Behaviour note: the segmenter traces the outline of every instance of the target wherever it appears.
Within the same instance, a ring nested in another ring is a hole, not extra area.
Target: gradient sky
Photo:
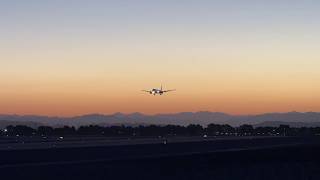
[[[90,113],[139,112],[150,114],[200,110],[219,111],[235,114],[254,114],[266,112],[303,111],[320,111],[320,1],[314,0],[166,0],[116,0],[112,1],[84,0],[12,0],[0,2],[0,113],[59,115],[67,116]],[[166,88],[179,90],[163,96],[151,96],[139,90],[159,87],[162,83]]]

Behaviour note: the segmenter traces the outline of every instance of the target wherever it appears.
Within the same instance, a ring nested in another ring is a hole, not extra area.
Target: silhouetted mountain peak
[[[115,117],[121,117],[119,118],[124,117],[126,116],[126,114],[119,112],[115,113],[111,115]]]
[[[68,117],[53,117],[30,115],[0,115],[0,120],[19,122],[32,122],[47,125],[69,125],[76,126],[94,124],[167,124],[183,125],[194,124],[206,125],[211,123],[220,124],[227,124],[235,126],[243,124],[257,124],[265,122],[292,122],[299,123],[297,122],[309,123],[320,122],[320,112],[298,112],[276,113],[268,113],[257,115],[231,115],[219,112],[200,111],[198,112],[185,112],[166,114],[147,115],[137,112],[129,114],[124,114],[119,112],[110,115],[96,114],[87,114],[82,116]]]
[[[143,114],[138,112],[133,112],[135,113],[128,114],[128,116],[135,117],[142,117],[147,116]]]

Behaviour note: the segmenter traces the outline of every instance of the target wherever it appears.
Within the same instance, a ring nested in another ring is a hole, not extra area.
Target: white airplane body
[[[155,88],[151,90],[143,90],[141,91],[148,92],[149,94],[156,95],[158,94],[161,95],[168,92],[173,91],[175,91],[175,89],[169,90],[163,90],[162,87],[162,85],[160,89]]]

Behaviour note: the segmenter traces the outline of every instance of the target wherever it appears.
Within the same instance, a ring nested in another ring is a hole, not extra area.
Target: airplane
[[[167,92],[174,91],[175,91],[175,89],[169,90],[163,90],[162,86],[162,84],[160,89],[153,88],[155,89],[149,90],[143,90],[141,91],[147,92],[154,95],[158,94],[161,95]]]

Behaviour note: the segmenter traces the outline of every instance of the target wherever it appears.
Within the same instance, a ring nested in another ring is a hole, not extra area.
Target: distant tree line
[[[85,135],[87,136],[92,135],[115,137],[132,137],[155,136],[229,136],[311,136],[320,135],[320,127],[309,128],[305,127],[298,128],[294,128],[287,125],[281,125],[278,127],[257,127],[255,128],[251,125],[242,125],[238,127],[233,127],[229,125],[209,124],[206,128],[199,125],[192,124],[187,126],[171,125],[162,126],[158,125],[140,126],[135,127],[127,126],[113,126],[105,127],[96,125],[82,126],[78,128],[66,126],[57,128],[46,126],[41,126],[36,129],[24,125],[8,126],[5,129],[1,130],[1,136],[68,136]]]

